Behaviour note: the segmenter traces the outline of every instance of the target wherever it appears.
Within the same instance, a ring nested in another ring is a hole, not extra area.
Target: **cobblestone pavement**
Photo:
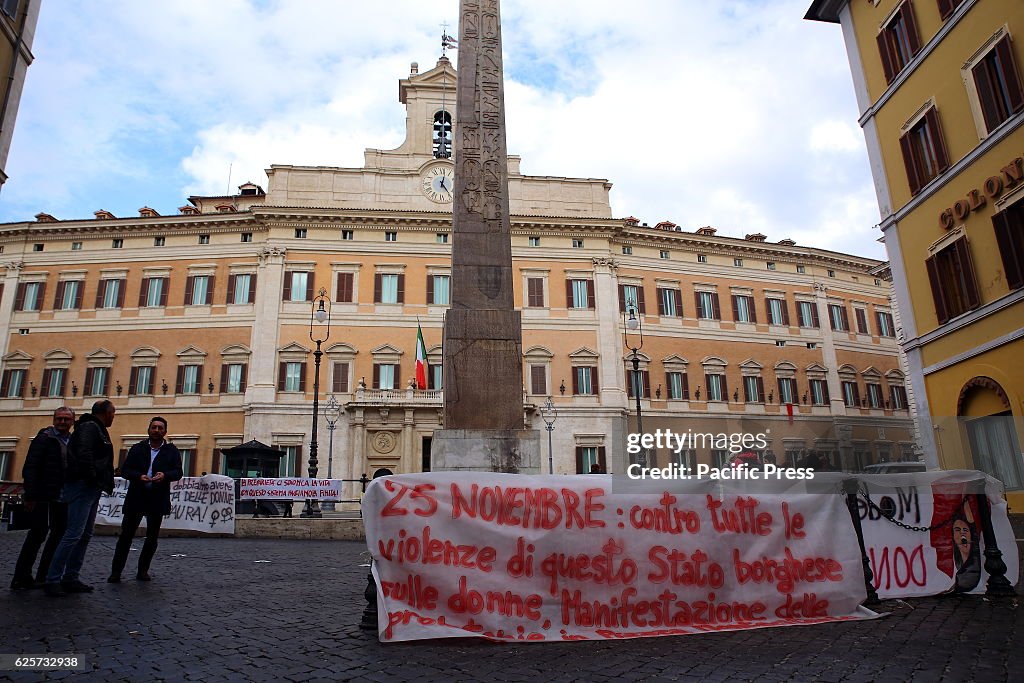
[[[885,618],[871,621],[609,642],[496,644],[464,638],[383,645],[357,626],[364,606],[365,546],[357,542],[174,538],[162,539],[150,583],[105,584],[115,538],[93,538],[82,579],[97,586],[95,593],[50,599],[39,591],[13,593],[5,590],[24,532],[0,532],[4,588],[0,593],[0,653],[79,655],[87,659],[91,672],[0,673],[0,680],[55,680],[74,676],[81,681],[574,681],[715,681],[738,680],[783,681],[1024,680],[1024,619],[1015,599],[991,601],[982,597],[916,599],[908,603],[886,602],[880,610],[892,612]],[[128,569],[133,570],[137,555],[133,552]]]

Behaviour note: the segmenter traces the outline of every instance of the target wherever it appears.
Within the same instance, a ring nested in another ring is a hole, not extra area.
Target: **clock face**
[[[422,177],[421,188],[426,197],[437,203],[448,203],[452,202],[454,186],[454,173],[452,167],[442,166],[435,166],[427,171]]]

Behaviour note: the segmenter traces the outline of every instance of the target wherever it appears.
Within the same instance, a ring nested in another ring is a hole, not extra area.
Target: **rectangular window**
[[[659,255],[661,259],[669,259],[670,257],[670,252],[667,250],[660,250]]]
[[[588,279],[570,279],[566,281],[567,287],[567,292],[568,308],[579,309],[595,309],[595,298],[593,281]]]
[[[789,326],[788,305],[784,299],[774,298],[766,298],[766,308],[769,320],[769,324],[780,326]]]
[[[854,308],[856,322],[857,324],[857,332],[860,334],[869,334],[867,321],[866,310],[859,308]]]
[[[820,326],[816,302],[798,301],[798,315],[800,327],[811,328],[817,328]]]
[[[727,390],[726,377],[722,374],[707,374],[705,377],[706,381],[707,401],[727,401]]]
[[[54,305],[55,310],[76,310],[81,307],[83,286],[82,281],[63,281],[58,282],[56,295]]]
[[[209,305],[212,303],[213,285],[213,276],[207,275],[200,275],[198,276],[189,276],[186,280],[185,305]]]
[[[24,393],[26,369],[8,369],[3,372],[2,383],[2,387],[0,387],[0,397],[7,398],[22,398]]]
[[[245,233],[241,233],[240,237],[240,241],[244,243],[250,243],[253,241],[253,237],[252,233],[247,232]]]
[[[449,237],[447,233],[436,233],[436,242],[442,244],[448,243],[448,239]]]
[[[809,382],[810,394],[813,405],[827,405],[829,402],[829,394],[826,380],[822,379],[811,379]]]
[[[391,231],[385,231],[385,242],[397,242],[397,232]]]
[[[297,239],[303,239],[307,238],[308,233],[306,228],[296,228],[294,231],[294,237]]]
[[[797,386],[795,378],[778,378],[777,382],[779,390],[779,404],[798,404],[797,393]]]
[[[639,388],[641,398],[650,398],[650,388],[649,371],[645,370],[634,371],[631,368],[627,370],[628,396],[635,399]]]
[[[991,132],[1024,106],[1024,96],[1022,92],[1020,80],[1013,56],[1009,35],[1005,35],[972,69],[972,73],[987,132]]]
[[[66,369],[62,368],[45,368],[43,373],[40,390],[41,397],[60,397],[64,396],[64,392],[66,375]]]
[[[633,250],[632,246],[622,246],[621,250],[623,255],[632,255],[633,251]]]
[[[904,386],[896,385],[890,385],[890,397],[892,410],[902,410],[907,409],[908,405],[906,391]]]
[[[393,390],[398,388],[399,377],[398,366],[394,364],[374,364],[373,384],[371,388],[385,390]]]
[[[841,385],[844,403],[848,407],[858,407],[860,404],[859,389],[855,381],[842,381]]]
[[[594,447],[576,447],[576,474],[589,474],[596,471],[600,473],[607,473],[607,468],[605,462],[605,448],[600,446]]]
[[[528,245],[531,247],[540,247],[540,236],[528,236]]]
[[[776,263],[774,262],[767,262],[766,265],[767,270],[771,271],[775,271],[776,269]]]
[[[278,449],[284,452],[284,456],[280,459],[279,475],[282,477],[295,477],[300,475],[299,467],[301,458],[301,446],[292,445],[286,446],[277,446]]]
[[[255,285],[257,275],[250,273],[240,273],[229,276],[228,285],[228,294],[227,299],[228,303],[238,305],[254,303]]]
[[[312,272],[302,271],[290,271],[285,273],[283,299],[286,302],[305,302],[312,301],[313,297],[313,288],[314,280]]]
[[[743,265],[743,259],[741,258],[734,258],[734,267],[742,267]]]
[[[878,409],[883,408],[884,399],[883,398],[882,388],[880,384],[872,383],[867,383],[866,385],[868,402],[869,407]]]
[[[290,392],[305,392],[305,363],[301,362],[283,362],[280,369],[282,377],[279,381],[279,391]]]
[[[634,284],[619,285],[619,301],[620,311],[631,311],[635,314],[646,314],[644,289],[642,285]]]
[[[981,304],[970,253],[966,238],[960,238],[926,260],[926,265],[939,325],[966,312],[978,308]]]
[[[135,366],[131,368],[129,386],[129,395],[152,395],[154,367],[150,366]]]
[[[115,309],[123,307],[125,281],[121,279],[104,279],[100,281],[97,293],[97,299],[96,308],[109,309]]]
[[[841,332],[849,330],[848,317],[845,305],[835,304],[828,304],[830,322],[832,330]]]
[[[118,249],[123,248],[123,239],[118,238],[112,240],[112,245],[111,245],[113,249]]]
[[[573,239],[572,242],[572,248],[583,248],[584,246],[584,240],[582,239]]]
[[[84,385],[84,394],[87,396],[106,396],[108,392],[109,378],[109,368],[105,367],[92,367],[87,369]]]
[[[354,230],[341,230],[341,239],[344,241],[350,241],[354,240]]]
[[[82,250],[83,244],[82,242],[72,242],[71,249],[74,251]]]
[[[708,262],[707,255],[703,254],[698,254],[697,257],[697,262],[700,263],[704,263],[706,264]]]
[[[763,378],[754,376],[745,376],[743,380],[745,402],[750,403],[764,403],[764,397]]]
[[[960,4],[962,4],[963,0],[938,0],[938,6],[940,13],[940,15],[943,20],[949,17]]]
[[[427,303],[434,305],[450,305],[450,296],[449,292],[450,286],[450,276],[446,275],[428,275],[427,280]]]
[[[695,295],[697,314],[698,318],[703,319],[720,320],[721,317],[718,294],[714,292],[698,291]]]
[[[45,290],[45,282],[24,282],[19,284],[16,294],[15,311],[39,311]]]
[[[803,265],[797,265],[796,268],[796,272],[799,274],[805,274],[806,272],[806,267]]]
[[[349,393],[349,388],[350,363],[346,362],[333,362],[331,370],[331,389],[333,393]]]
[[[198,236],[198,244],[202,245],[206,245],[210,244],[210,235],[206,234],[202,234]]]
[[[1012,290],[1021,288],[1024,284],[1024,201],[1018,201],[1003,211],[994,215],[992,219],[998,248],[1004,268],[1007,285]]]
[[[753,297],[744,295],[733,295],[732,300],[734,321],[745,323],[757,323]]]
[[[439,390],[443,388],[443,366],[439,364],[429,364],[427,373],[428,383],[428,389],[433,390]]]
[[[351,272],[341,272],[337,274],[336,294],[335,301],[339,303],[354,303],[354,278],[355,274]]]
[[[667,372],[666,376],[667,398],[671,400],[690,400],[687,374],[683,372]]]
[[[880,337],[895,337],[895,330],[893,318],[891,314],[886,312],[876,311],[876,320]]]
[[[884,73],[888,84],[892,82],[897,74],[910,62],[920,49],[920,44],[911,2],[907,0],[897,11],[890,20],[881,30],[877,37],[878,45]]]
[[[388,304],[399,304],[404,303],[404,274],[397,274],[377,273],[375,276],[375,294],[374,299],[375,303]]]
[[[949,162],[942,136],[937,113],[935,107],[931,107],[923,117],[905,134],[899,139],[903,156],[911,194],[916,194],[930,181],[949,168]]]
[[[241,363],[230,363],[223,365],[221,371],[220,392],[235,394],[244,392],[246,388],[247,370],[247,364]]]
[[[4,0],[1,7],[4,14],[13,19],[16,18],[20,0]],[[0,475],[4,473],[6,467],[0,467]],[[7,477],[1,476],[0,478],[5,478]]]
[[[192,476],[193,456],[194,453],[192,449],[186,448],[179,448],[179,453],[181,457],[182,467],[182,472],[184,477],[188,477]]]
[[[663,288],[658,288],[659,315],[670,317],[682,317],[683,313],[681,290],[677,289]]]
[[[527,306],[531,308],[545,308],[544,297],[544,278],[527,278],[527,285],[528,294],[527,299]]]
[[[152,277],[150,278],[143,278],[140,290],[140,296],[139,307],[159,307],[166,306],[167,296],[167,278],[161,277]]]
[[[165,241],[165,237],[159,236],[154,238],[154,247],[161,247],[165,246],[166,242]]]
[[[542,364],[530,364],[530,393],[534,395],[547,395],[547,366]]]
[[[193,364],[191,365],[183,365],[178,367],[175,392],[178,394],[197,394],[201,393],[202,378],[202,366]]]
[[[598,393],[597,368],[590,366],[578,366],[573,369],[573,395],[594,395]]]

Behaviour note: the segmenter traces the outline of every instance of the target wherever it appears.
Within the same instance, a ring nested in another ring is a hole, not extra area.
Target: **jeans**
[[[78,580],[88,545],[93,533],[93,528],[102,491],[97,485],[81,481],[65,483],[60,499],[68,506],[66,530],[55,552],[46,577],[46,583],[51,584]]]
[[[63,502],[35,502],[34,510],[30,513],[32,521],[17,561],[14,574],[15,580],[29,582],[33,581],[33,566],[40,548],[43,547],[39,567],[35,575],[38,581],[44,580],[56,549],[66,529],[67,507]]]
[[[111,575],[120,576],[126,564],[133,539],[144,515],[147,524],[145,541],[140,554],[137,573],[141,575],[147,574],[158,545],[159,534],[164,515],[160,512],[146,512],[137,511],[130,513],[124,513],[122,522],[121,531],[116,546],[112,564]]]

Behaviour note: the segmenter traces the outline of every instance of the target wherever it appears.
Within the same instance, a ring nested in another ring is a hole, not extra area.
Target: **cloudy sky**
[[[521,155],[524,174],[607,178],[613,183],[612,206],[616,217],[635,216],[650,224],[669,219],[689,230],[711,224],[730,237],[763,231],[772,242],[789,236],[799,243],[885,259],[883,246],[876,242],[878,213],[839,26],[804,21],[808,0],[530,0],[504,0],[502,6],[509,152]],[[457,0],[360,2],[330,0],[44,0],[7,170],[10,178],[0,194],[0,222],[29,220],[42,210],[61,219],[90,218],[98,208],[129,216],[146,204],[163,214],[175,213],[189,194],[222,194],[246,180],[264,184],[270,163],[360,167],[364,147],[397,148],[404,136],[404,109],[397,99],[397,82],[416,60],[424,72],[437,62],[442,22],[457,32]]]

